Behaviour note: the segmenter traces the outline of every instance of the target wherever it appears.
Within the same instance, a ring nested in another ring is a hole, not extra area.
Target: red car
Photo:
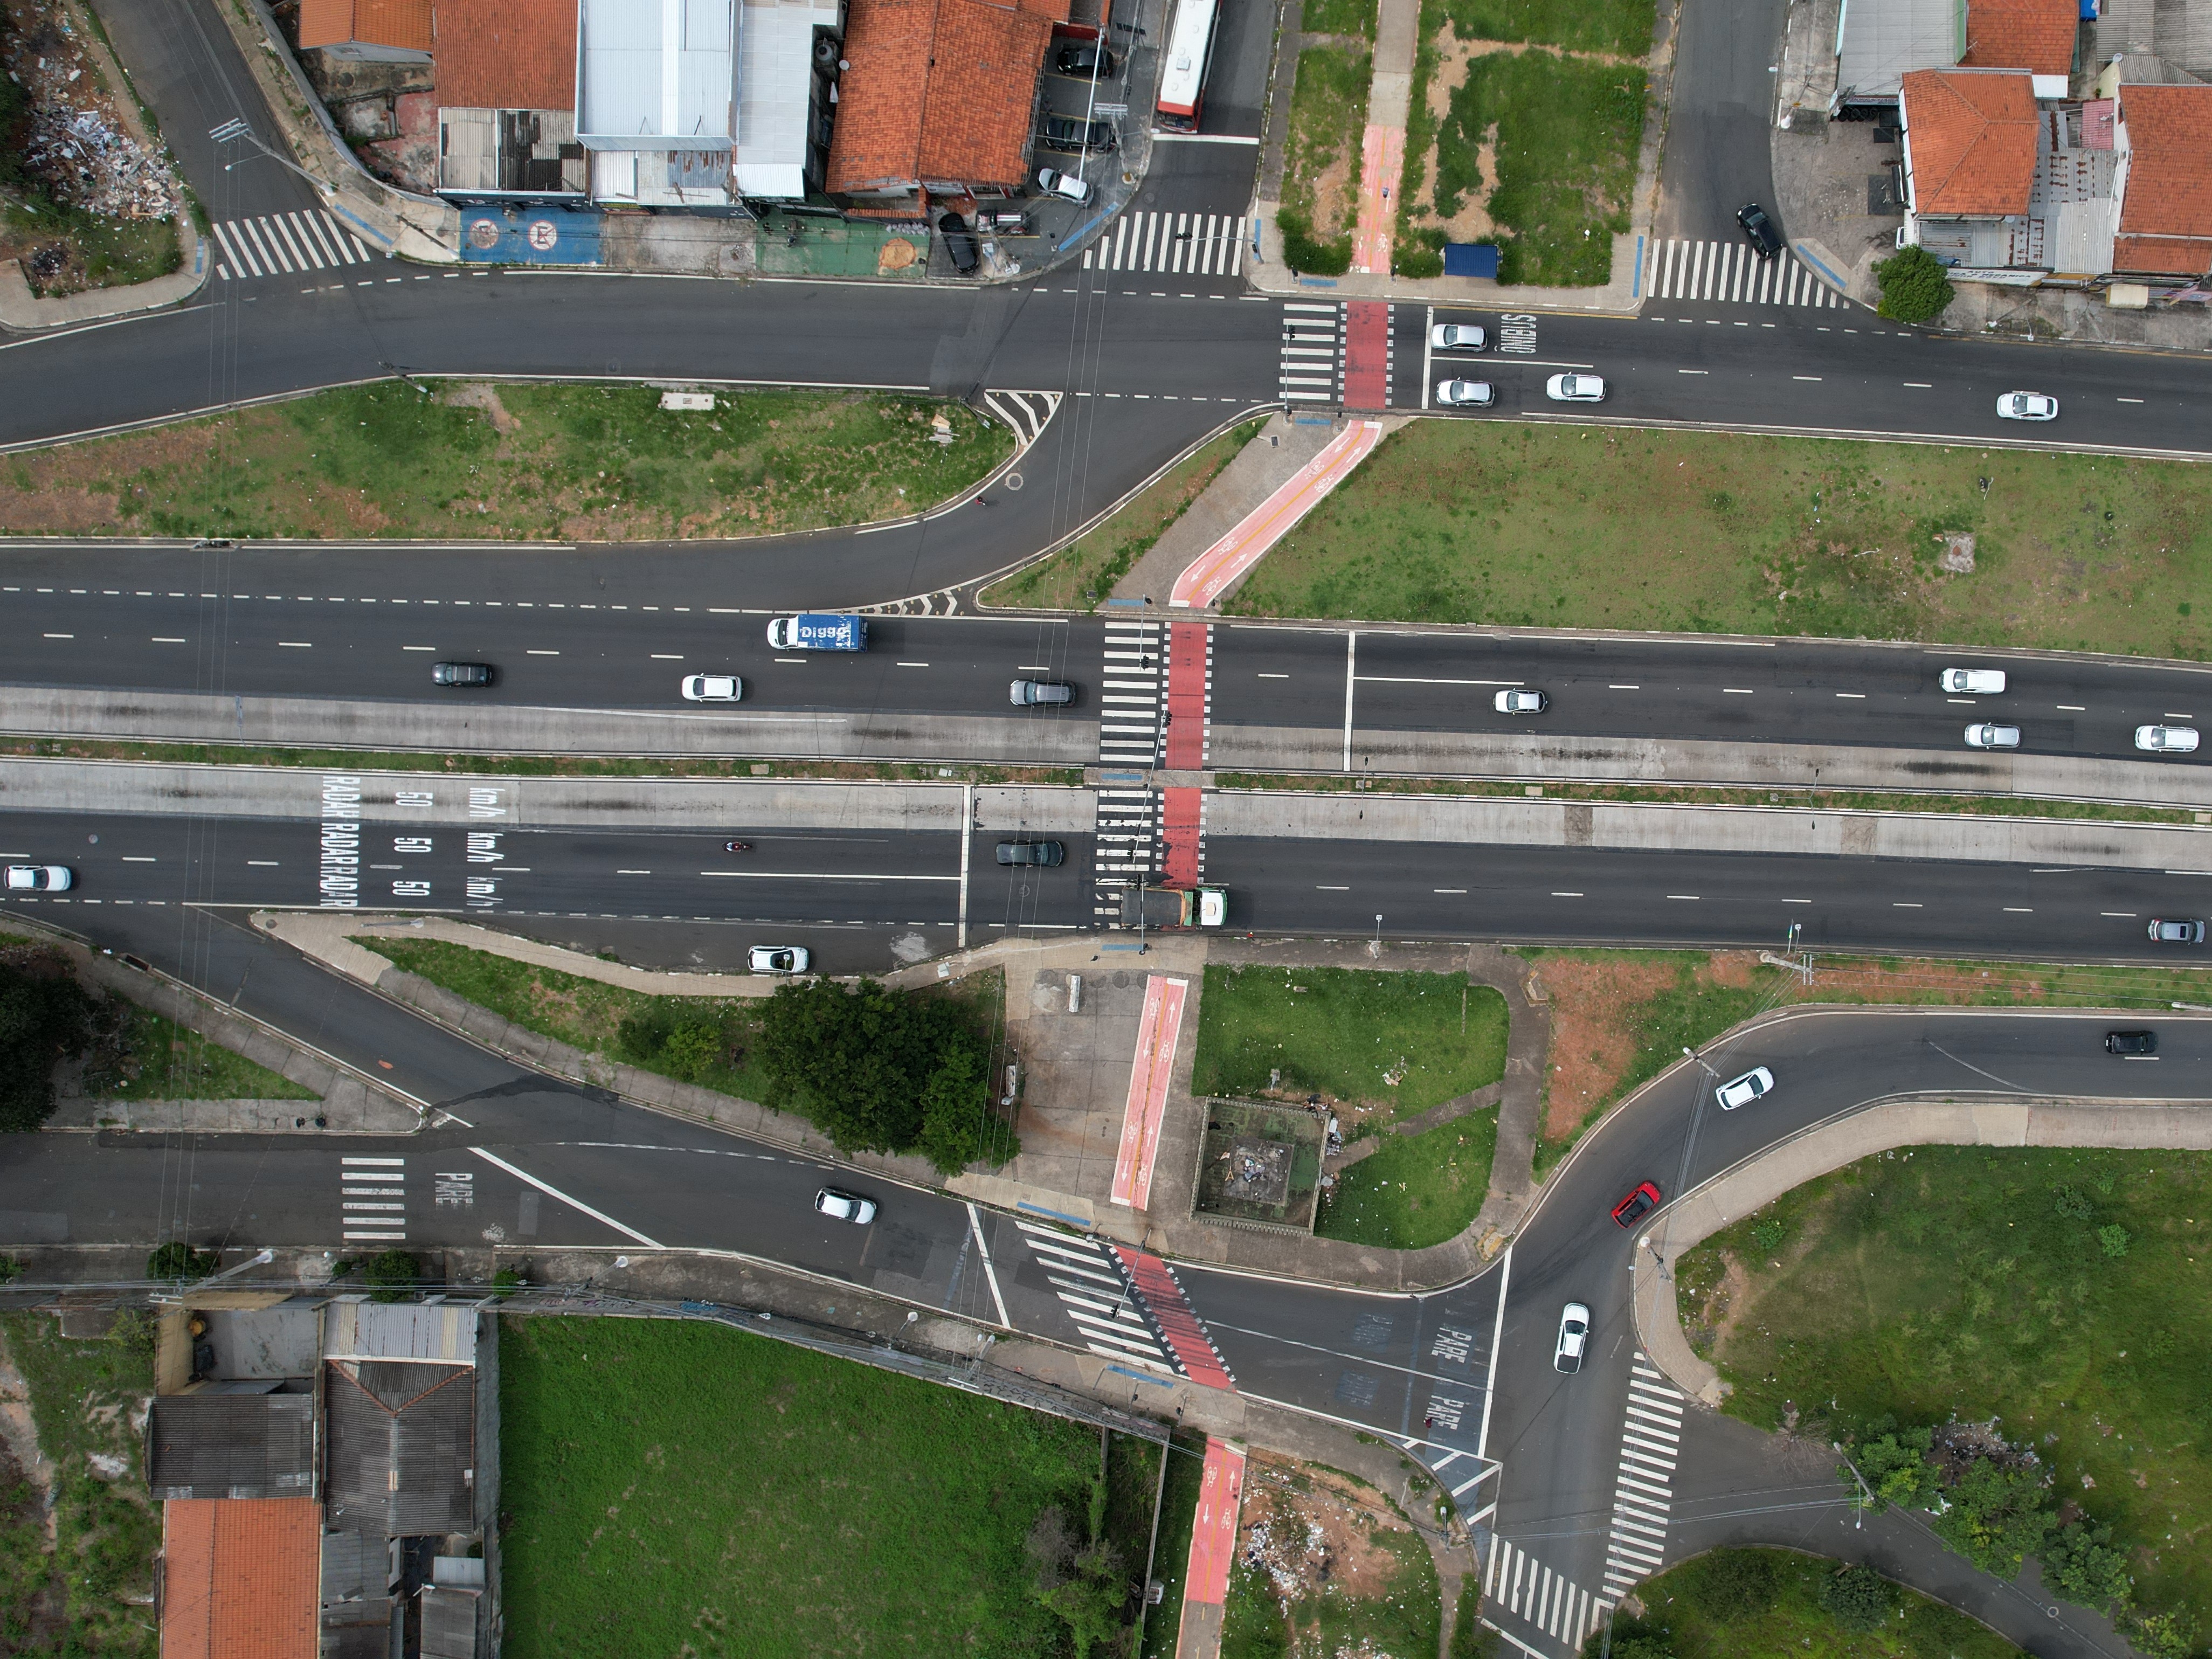
[[[1663,1197],[1656,1185],[1648,1181],[1641,1183],[1617,1204],[1611,1212],[1612,1218],[1620,1227],[1628,1228],[1660,1205]]]

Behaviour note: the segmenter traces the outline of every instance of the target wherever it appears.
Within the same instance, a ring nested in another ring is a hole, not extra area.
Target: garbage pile
[[[166,152],[144,146],[126,131],[70,18],[58,8],[33,0],[15,0],[6,7],[11,26],[4,29],[5,72],[29,94],[30,113],[22,154],[23,169],[52,200],[104,216],[131,220],[165,220],[177,214],[181,194]]]

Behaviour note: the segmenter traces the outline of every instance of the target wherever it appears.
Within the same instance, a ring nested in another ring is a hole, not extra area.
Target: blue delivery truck
[[[775,618],[769,625],[766,637],[773,648],[781,651],[864,651],[867,648],[866,618],[854,615],[811,613]]]

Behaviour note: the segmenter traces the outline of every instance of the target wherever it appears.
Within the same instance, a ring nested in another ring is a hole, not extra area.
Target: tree
[[[405,1250],[394,1249],[383,1251],[370,1258],[363,1268],[363,1279],[370,1287],[372,1298],[378,1303],[397,1303],[417,1288],[421,1279],[421,1267],[416,1258]]]
[[[958,1169],[981,1143],[966,1138],[960,1119],[975,1115],[989,1058],[988,1047],[957,1005],[945,999],[897,993],[867,980],[850,990],[830,981],[819,980],[780,988],[763,1008],[757,1058],[768,1083],[766,1104],[800,1112],[830,1136],[840,1150],[908,1151],[923,1145],[942,1168]],[[927,1128],[930,1102],[939,1107],[935,1131]],[[979,1134],[980,1121],[967,1128]]]
[[[52,1074],[58,1061],[81,1053],[88,1039],[94,1004],[76,981],[58,968],[44,974],[0,963],[0,1132],[23,1133],[37,1129],[55,1109]]]
[[[1944,1492],[1949,1505],[1932,1521],[1933,1529],[1950,1546],[1982,1569],[2008,1581],[2016,1575],[2026,1555],[2039,1553],[2053,1522],[2040,1470],[2033,1467],[2007,1466],[1988,1458],[1976,1458]]]
[[[1820,1580],[1818,1593],[1820,1605],[1848,1630],[1865,1632],[1877,1628],[1890,1618],[1897,1607],[1896,1587],[1870,1566],[1856,1565],[1844,1567]]]
[[[2045,1583],[2066,1599],[2109,1613],[2128,1603],[2133,1588],[2125,1553],[2111,1547],[2111,1526],[2077,1518],[2048,1539],[2040,1554]]]
[[[1937,1491],[1936,1471],[1926,1456],[1933,1443],[1932,1431],[1924,1427],[1889,1432],[1860,1444],[1855,1450],[1855,1462],[1874,1494],[1873,1509],[1877,1513],[1892,1504],[1923,1508],[1933,1506]],[[1842,1471],[1848,1481],[1849,1470]]]
[[[147,1277],[151,1279],[192,1281],[204,1279],[215,1272],[221,1260],[217,1252],[195,1249],[179,1240],[161,1244],[149,1255],[147,1264]]]
[[[918,1147],[944,1176],[954,1175],[981,1155],[983,1149],[983,1128],[989,1114],[988,1060],[979,1041],[953,1046],[921,1093],[922,1127]]]
[[[1882,317],[1910,323],[1927,322],[1941,315],[1956,295],[1942,264],[1921,246],[1912,246],[1899,250],[1893,257],[1874,265],[1874,274],[1882,291],[1878,313]]]
[[[1656,1624],[1626,1616],[1614,1618],[1608,1631],[1602,1624],[1586,1638],[1583,1650],[1583,1659],[1595,1659],[1601,1654],[1609,1654],[1612,1659],[1676,1659],[1669,1632]]]

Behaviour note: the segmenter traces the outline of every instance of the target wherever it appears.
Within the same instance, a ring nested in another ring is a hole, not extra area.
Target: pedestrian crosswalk
[[[1158,623],[1109,621],[1104,625],[1103,671],[1102,675],[1100,763],[1153,766],[1158,761],[1163,663],[1161,626]]]
[[[1495,1624],[1501,1614],[1510,1614],[1563,1644],[1569,1653],[1579,1652],[1585,1638],[1596,1628],[1609,1604],[1606,1600],[1574,1583],[1540,1562],[1522,1547],[1500,1537],[1494,1540],[1484,1577],[1484,1602],[1486,1620]],[[1536,1651],[1521,1643],[1523,1651]]]
[[[398,1243],[406,1238],[404,1158],[345,1156],[341,1158],[342,1188],[341,1205],[343,1243]]]
[[[1170,1376],[1178,1370],[1163,1338],[1150,1322],[1143,1303],[1112,1249],[1096,1237],[1071,1234],[1025,1220],[1017,1223],[1089,1351],[1119,1363]]]
[[[1604,1595],[1613,1601],[1656,1568],[1663,1555],[1671,1498],[1671,1480],[1679,1454],[1684,1400],[1640,1351],[1634,1355],[1626,1415],[1622,1436],[1605,1572]]]
[[[1143,884],[1158,868],[1158,796],[1146,789],[1132,787],[1101,787],[1097,792],[1097,827],[1094,837],[1094,917],[1118,927],[1121,890]]]
[[[1124,215],[1082,256],[1084,270],[1208,276],[1241,275],[1245,222],[1240,216],[1147,210]]]
[[[1279,382],[1280,394],[1285,402],[1336,402],[1341,398],[1342,312],[1339,304],[1285,301]]]
[[[364,246],[325,210],[273,214],[217,222],[213,227],[214,238],[222,253],[216,271],[220,279],[231,280],[304,272],[368,262],[370,256]]]
[[[1852,303],[1818,276],[1788,248],[1771,260],[1761,260],[1747,242],[1715,242],[1678,240],[1655,242],[1647,258],[1644,291],[1650,298],[1824,308],[1850,308]]]

